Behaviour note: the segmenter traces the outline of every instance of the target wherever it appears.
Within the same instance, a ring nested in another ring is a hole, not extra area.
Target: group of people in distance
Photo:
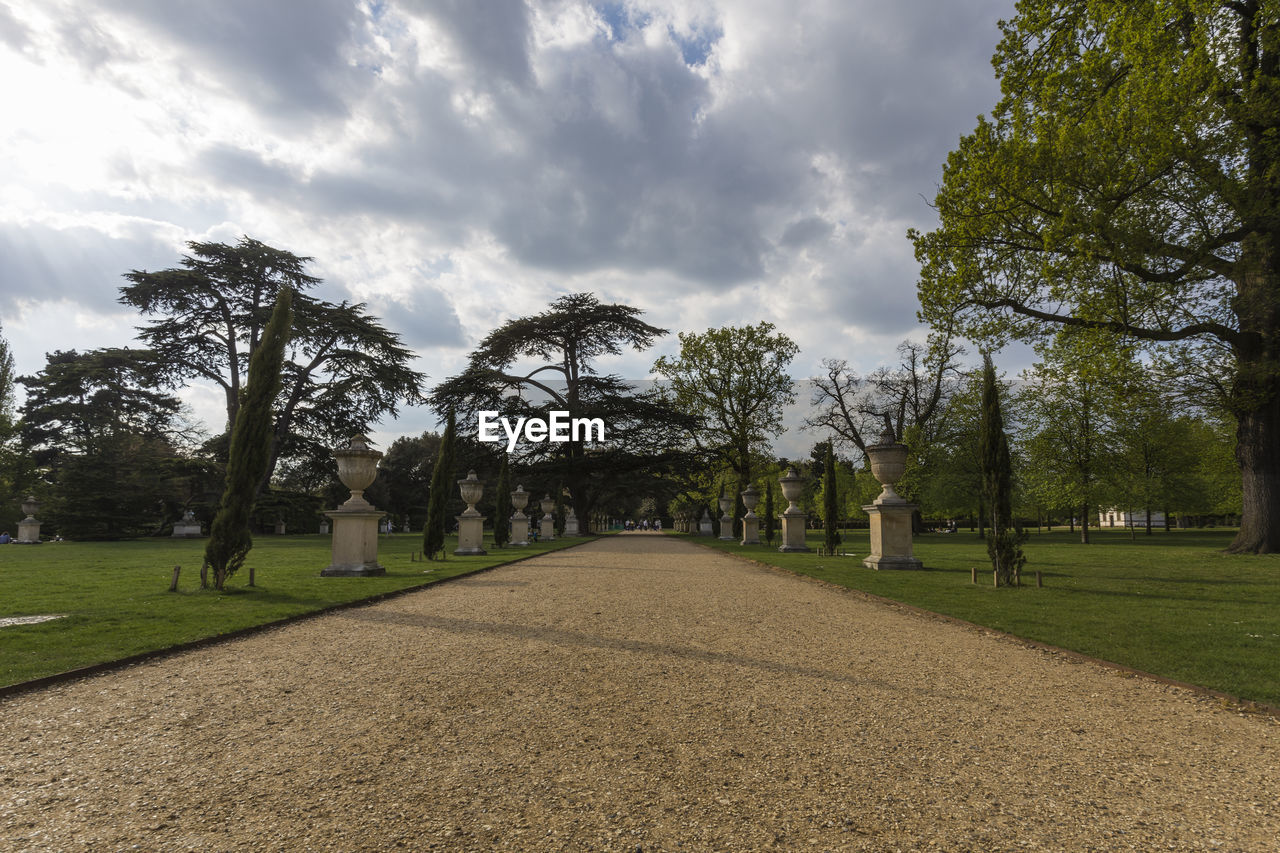
[[[661,531],[662,525],[660,518],[651,522],[647,519],[643,519],[639,522],[632,520],[627,520],[624,524],[624,530],[647,530]]]

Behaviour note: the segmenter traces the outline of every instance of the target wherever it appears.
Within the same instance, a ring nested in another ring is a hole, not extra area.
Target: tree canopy
[[[1044,337],[1063,327],[1102,330],[1170,352],[1184,366],[1206,365],[1210,381],[1237,420],[1237,453],[1244,489],[1242,524],[1234,551],[1280,550],[1280,185],[1280,6],[1258,0],[1156,0],[1077,3],[1064,0],[1021,0],[993,59],[1004,97],[949,156],[936,202],[941,226],[928,233],[911,232],[921,266],[920,297],[923,317],[936,324],[957,320],[963,333],[990,343]]]
[[[304,271],[311,259],[269,246],[246,236],[234,245],[192,241],[180,267],[153,272],[134,270],[126,274],[119,301],[155,318],[139,328],[139,337],[151,349],[164,378],[171,382],[201,378],[222,388],[225,395],[228,433],[234,429],[250,359],[258,347],[278,293],[285,287],[293,290],[293,324],[273,427],[274,438],[269,473],[280,456],[329,461],[331,448],[364,431],[383,414],[396,414],[401,403],[421,403],[423,376],[409,367],[413,354],[359,303],[332,303],[309,296],[305,291],[321,282]]]
[[[783,333],[776,333],[773,324],[763,321],[754,326],[713,328],[703,333],[679,333],[680,351],[676,357],[661,357],[654,363],[653,371],[668,380],[672,406],[696,416],[702,421],[687,433],[699,448],[714,454],[735,469],[743,486],[752,480],[752,457],[768,454],[771,439],[783,433],[782,409],[796,398],[792,380],[786,370],[800,347]]]

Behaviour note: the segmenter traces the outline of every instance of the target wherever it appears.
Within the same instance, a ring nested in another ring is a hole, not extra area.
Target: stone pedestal
[[[173,538],[200,538],[203,536],[201,523],[195,519],[194,515],[191,511],[187,511],[179,522],[175,523],[172,535]]]
[[[474,515],[463,514],[455,517],[458,523],[458,547],[453,553],[459,556],[482,555],[488,554],[483,548],[483,525],[485,518],[476,511]]]
[[[740,544],[745,545],[757,545],[761,544],[759,537],[759,517],[753,512],[759,501],[759,495],[752,483],[741,495],[746,512],[743,518],[743,537]]]
[[[709,513],[704,510],[702,514],[698,534],[702,536],[710,536],[714,533],[712,521]]]
[[[355,435],[346,446],[335,451],[340,479],[351,492],[351,497],[336,510],[323,513],[332,522],[331,563],[320,575],[328,577],[386,575],[386,570],[377,561],[378,533],[379,520],[385,515],[364,499],[363,492],[376,478],[378,461],[383,454],[368,447],[368,439],[362,435]]]
[[[328,535],[330,532],[330,523],[326,521],[320,523],[319,528],[319,533],[322,535]]]
[[[923,569],[922,562],[912,554],[912,519],[917,506],[909,503],[895,492],[894,486],[904,472],[908,449],[906,445],[897,442],[893,433],[887,429],[877,444],[866,448],[873,475],[883,486],[882,492],[872,504],[862,507],[870,516],[870,555],[863,560],[863,565],[875,569]]]
[[[576,517],[575,511],[573,507],[569,506],[567,510],[564,533],[564,537],[576,537],[580,535],[579,525],[579,521]]]
[[[286,535],[286,523],[283,521],[277,521],[275,525],[274,530],[275,535]]]
[[[796,503],[802,492],[803,486],[803,478],[797,475],[793,469],[789,469],[786,475],[779,480],[784,497],[789,503],[788,507],[782,514],[782,543],[778,550],[782,552],[808,552],[812,550],[805,544],[807,515]]]
[[[528,546],[529,526],[529,518],[523,511],[528,503],[528,495],[520,484],[511,494],[510,499],[514,512],[510,520],[510,525],[509,545],[521,547]]]
[[[323,513],[333,522],[332,563],[321,571],[321,575],[327,577],[362,576],[377,576],[386,574],[386,569],[377,562],[378,524],[384,513],[371,507],[368,511],[340,509]]]
[[[18,524],[15,542],[19,544],[40,544],[40,530],[41,522],[34,517],[39,508],[41,502],[37,501],[34,496],[27,496],[21,503],[22,511],[27,514]]]
[[[922,561],[912,555],[912,521],[916,505],[903,502],[894,504],[887,503],[879,504],[875,503],[862,507],[870,515],[870,555],[863,560],[863,565],[875,569],[923,569]]]
[[[477,479],[475,472],[471,470],[466,478],[458,482],[462,499],[468,505],[461,515],[455,517],[458,524],[458,546],[453,554],[460,556],[484,555],[488,553],[483,548],[483,525],[485,518],[476,510],[475,505],[483,495],[483,482]]]
[[[732,510],[734,502],[732,498],[724,497],[718,501],[722,512],[720,522],[720,533],[719,540],[724,541],[734,541],[736,537],[734,535],[734,519],[732,515]]]
[[[544,514],[540,522],[540,533],[539,537],[540,541],[548,542],[555,541],[554,516],[555,501],[548,495],[540,502],[540,507]]]

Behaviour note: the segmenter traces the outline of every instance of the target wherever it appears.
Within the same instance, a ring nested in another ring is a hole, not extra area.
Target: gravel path
[[[392,600],[0,701],[0,848],[8,850],[384,850],[949,850],[1280,850],[1280,725],[1270,718],[1243,716],[1203,697],[902,611],[658,535],[617,536]]]

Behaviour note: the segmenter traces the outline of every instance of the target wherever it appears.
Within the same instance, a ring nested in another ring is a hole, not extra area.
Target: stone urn
[[[719,539],[725,541],[731,541],[735,538],[733,534],[734,520],[732,513],[734,502],[734,498],[727,496],[721,496],[718,501],[722,514],[720,521],[720,534]]]
[[[367,436],[357,435],[351,438],[347,445],[334,451],[340,480],[351,492],[351,497],[335,510],[323,513],[333,524],[331,564],[320,572],[323,577],[353,577],[385,575],[386,571],[377,561],[378,523],[384,514],[365,499],[363,493],[376,479],[381,452],[371,449]]]
[[[784,498],[788,501],[788,507],[782,514],[782,543],[778,550],[782,552],[807,552],[811,550],[805,543],[806,521],[806,514],[796,503],[803,491],[804,479],[797,474],[793,468],[789,468],[785,476],[781,477],[779,481]]]
[[[478,479],[474,470],[470,470],[466,479],[457,481],[461,496],[467,507],[456,519],[458,523],[458,547],[453,553],[458,556],[481,555],[488,554],[483,548],[483,524],[485,519],[475,507],[483,495],[483,482]]]
[[[528,546],[529,520],[523,511],[528,504],[529,494],[523,489],[522,485],[518,485],[516,489],[510,493],[510,499],[514,512],[511,518],[510,545],[515,546]]]
[[[555,501],[548,493],[540,502],[540,507],[543,514],[540,523],[540,530],[539,537],[542,541],[546,541],[550,542],[555,540],[554,518]]]
[[[746,511],[743,520],[743,537],[740,544],[745,545],[761,545],[759,538],[759,517],[753,512],[759,501],[759,494],[754,485],[750,484],[741,494],[741,498]]]
[[[357,511],[374,509],[363,497],[363,493],[376,479],[378,469],[377,465],[383,454],[369,447],[369,439],[363,435],[357,435],[351,438],[347,446],[333,451],[338,467],[338,475],[344,486],[351,490],[351,497],[341,505],[340,509]]]
[[[908,451],[907,445],[896,442],[893,433],[886,429],[882,434],[878,444],[869,446],[866,450],[873,476],[882,484],[882,493],[874,500],[875,504],[896,503],[907,503],[904,499],[896,493],[894,486],[901,478],[905,470]]]
[[[913,555],[912,530],[912,518],[917,507],[898,495],[894,487],[905,471],[908,447],[896,441],[892,431],[886,428],[877,444],[866,447],[866,451],[872,472],[884,489],[873,503],[862,507],[869,515],[870,553],[862,562],[865,566],[879,570],[888,569],[923,569],[921,560]]]
[[[32,495],[28,495],[21,502],[21,509],[25,516],[18,524],[17,536],[14,541],[20,544],[40,544],[40,530],[41,522],[34,517],[42,504]]]

